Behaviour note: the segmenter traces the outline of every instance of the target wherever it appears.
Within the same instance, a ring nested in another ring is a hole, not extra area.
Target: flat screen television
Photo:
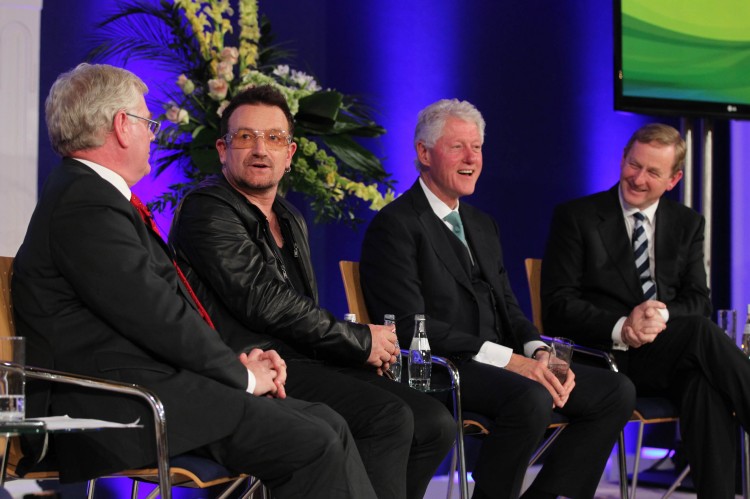
[[[720,117],[732,119],[750,119],[750,0],[614,0],[615,96],[615,109],[645,113],[701,117]]]

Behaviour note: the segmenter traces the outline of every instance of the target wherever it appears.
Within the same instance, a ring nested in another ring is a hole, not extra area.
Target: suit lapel
[[[473,289],[467,271],[454,250],[453,246],[448,238],[453,236],[445,230],[445,226],[442,220],[439,219],[432,210],[418,181],[410,188],[414,198],[414,208],[417,213],[419,222],[423,226],[425,235],[438,257],[458,283],[465,287],[473,294]]]
[[[674,211],[668,200],[661,199],[656,213],[656,224],[654,234],[654,261],[655,277],[658,295],[660,284],[660,275],[665,275],[665,270],[664,266],[670,266],[675,260],[675,242],[682,240],[680,234],[681,226],[677,221]],[[666,275],[673,275],[668,269]]]
[[[616,185],[599,205],[598,210],[600,218],[598,229],[602,244],[608,254],[610,261],[618,270],[628,290],[642,302],[642,290],[640,286],[635,266],[635,262],[633,253],[619,202],[617,187]]]

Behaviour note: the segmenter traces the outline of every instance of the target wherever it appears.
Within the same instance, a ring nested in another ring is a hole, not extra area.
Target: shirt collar
[[[452,209],[442,201],[433,193],[432,193],[420,176],[419,182],[430,206],[432,210],[441,220],[451,212],[454,211],[458,212],[459,206],[458,201],[455,210]]]
[[[112,185],[129,201],[130,201],[132,193],[124,179],[118,174],[112,170],[94,162],[88,160],[77,158],[73,158],[77,161],[81,162],[90,168],[103,179]]]
[[[639,211],[643,213],[646,219],[649,223],[653,224],[656,212],[659,204],[659,200],[658,200],[650,206],[646,208],[641,210],[636,207],[630,207],[625,201],[622,195],[621,188],[622,187],[618,187],[618,194],[623,215],[627,218],[629,218]]]

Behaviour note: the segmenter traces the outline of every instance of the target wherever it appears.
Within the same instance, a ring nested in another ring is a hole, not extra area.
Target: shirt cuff
[[[509,362],[513,353],[512,349],[496,343],[485,341],[477,354],[473,356],[473,360],[486,364],[492,365],[497,367],[504,368]]]
[[[611,335],[613,345],[612,350],[627,351],[630,347],[622,341],[622,329],[627,317],[621,317],[617,322],[613,328]]]
[[[549,345],[541,341],[534,340],[536,341],[531,341],[524,344],[524,352],[525,356],[531,358],[535,351],[540,348],[545,348],[549,350]]]
[[[254,391],[256,384],[256,379],[253,373],[248,369],[247,368],[248,378],[248,384],[246,390],[246,391],[252,395]]]
[[[668,322],[669,320],[669,316],[670,316],[669,312],[667,308],[663,308],[665,309],[657,309],[660,314],[663,318],[665,322]]]

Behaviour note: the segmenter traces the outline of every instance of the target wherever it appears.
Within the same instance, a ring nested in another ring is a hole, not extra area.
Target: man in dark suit
[[[166,407],[170,454],[195,453],[216,460],[233,471],[250,473],[264,480],[277,497],[375,497],[345,422],[326,406],[284,398],[285,363],[275,352],[256,349],[238,356],[222,342],[206,313],[177,273],[168,248],[129,189],[149,172],[149,149],[159,124],[151,119],[143,96],[148,90],[141,80],[128,71],[110,66],[83,64],[57,78],[46,101],[46,120],[52,145],[65,159],[49,176],[14,264],[13,297],[19,333],[28,338],[28,364],[141,385],[154,391]],[[34,396],[28,411],[34,415],[63,414],[124,422],[141,421],[145,429],[84,433],[56,438],[58,460],[64,481],[74,481],[153,463],[155,456],[152,419],[147,406],[140,401],[67,387]]]
[[[414,314],[426,313],[427,333],[433,351],[457,361],[461,379],[463,409],[487,415],[494,423],[483,444],[474,473],[474,498],[518,498],[527,464],[551,420],[553,408],[569,417],[572,422],[562,433],[545,460],[545,464],[524,498],[551,498],[560,495],[577,498],[592,498],[618,433],[633,411],[635,390],[626,378],[606,371],[581,366],[569,371],[563,384],[547,369],[548,350],[531,322],[525,318],[510,287],[503,261],[498,228],[491,216],[458,200],[472,193],[482,169],[483,117],[471,103],[454,100],[442,100],[420,111],[414,140],[420,177],[409,190],[378,213],[367,230],[362,251],[360,270],[367,307],[373,317],[390,311],[396,314],[401,344],[409,345]]]
[[[661,124],[649,124],[636,131],[626,145],[620,163],[620,182],[611,189],[561,205],[555,211],[543,264],[542,281],[542,303],[545,330],[570,337],[579,342],[613,351],[620,367],[635,384],[639,394],[660,393],[671,397],[680,409],[680,428],[699,497],[721,498],[734,496],[734,463],[737,434],[734,430],[733,411],[744,428],[750,423],[750,362],[722,331],[709,320],[711,307],[704,262],[704,218],[693,210],[661,196],[675,187],[681,178],[686,146],[677,129]]]

